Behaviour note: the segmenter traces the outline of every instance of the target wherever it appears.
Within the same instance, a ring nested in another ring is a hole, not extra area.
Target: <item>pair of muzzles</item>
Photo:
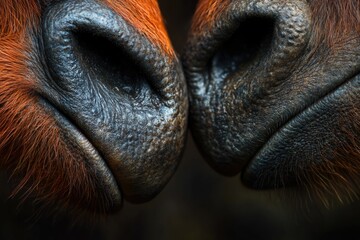
[[[32,196],[46,203],[56,203],[63,206],[102,212],[114,211],[120,208],[123,198],[133,202],[142,202],[153,198],[166,184],[175,171],[184,147],[188,122],[198,146],[211,166],[224,175],[234,175],[242,172],[243,183],[254,188],[279,188],[295,185],[322,200],[335,196],[340,200],[357,194],[360,151],[360,116],[359,103],[360,39],[358,1],[282,0],[269,1],[265,0],[200,0],[181,60],[176,55],[166,34],[156,1],[97,1],[93,0],[41,1],[6,1],[1,7],[0,34],[0,154],[3,158],[1,167],[10,170],[17,185],[13,194]]]

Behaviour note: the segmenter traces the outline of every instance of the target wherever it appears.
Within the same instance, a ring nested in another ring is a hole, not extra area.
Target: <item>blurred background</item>
[[[25,204],[20,207],[16,200],[7,199],[5,195],[6,189],[0,192],[0,240],[17,239],[137,239],[190,239],[280,239],[353,239],[360,238],[360,202],[328,210],[321,210],[313,206],[298,209],[290,204],[286,205],[268,192],[251,190],[243,187],[238,176],[230,178],[221,176],[213,171],[206,163],[199,153],[189,133],[187,144],[182,161],[176,173],[166,187],[155,199],[148,203],[139,205],[135,205],[125,202],[123,209],[120,213],[100,221],[88,222],[76,222],[65,217],[47,218],[45,213],[40,213],[31,206]],[[176,51],[180,54],[184,45],[191,18],[196,4],[196,0],[159,0],[169,33]]]

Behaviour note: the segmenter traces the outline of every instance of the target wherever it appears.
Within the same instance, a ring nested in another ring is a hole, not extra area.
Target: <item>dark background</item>
[[[5,196],[6,190],[0,192],[0,239],[148,239],[252,239],[360,239],[360,206],[358,202],[329,210],[320,210],[313,206],[305,208],[296,208],[290,204],[286,205],[268,192],[253,191],[242,186],[238,176],[231,178],[220,176],[211,169],[200,155],[189,133],[187,145],[182,161],[176,173],[164,190],[153,200],[147,204],[136,205],[125,203],[122,211],[118,214],[102,220],[95,220],[90,222],[75,222],[64,217],[47,218],[45,213],[34,211],[31,205],[21,205],[15,200],[9,199]],[[161,7],[164,15],[169,33],[176,51],[180,54],[184,45],[190,21],[196,2],[192,0],[160,0]]]

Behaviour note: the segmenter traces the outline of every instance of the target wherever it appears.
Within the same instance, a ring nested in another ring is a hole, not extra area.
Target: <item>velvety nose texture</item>
[[[139,202],[148,200],[157,194],[164,186],[176,169],[185,139],[187,112],[187,94],[181,67],[177,59],[164,53],[160,47],[150,41],[119,15],[97,1],[90,0],[78,1],[68,0],[54,4],[46,12],[43,21],[41,45],[44,49],[49,78],[45,83],[47,89],[42,95],[77,127],[100,153],[110,170],[123,194],[128,201]]]
[[[271,93],[280,91],[282,85],[286,85],[298,58],[304,50],[309,40],[310,19],[308,7],[304,1],[232,1],[214,20],[201,29],[193,29],[190,35],[187,48],[184,55],[184,63],[190,91],[191,116],[192,128],[198,143],[212,166],[219,172],[232,175],[238,173],[256,153],[279,122],[273,121],[268,125],[262,123],[264,119],[279,118],[278,114],[267,107],[267,98],[271,98]],[[264,117],[261,112],[271,115]]]
[[[332,33],[323,33],[318,24],[334,26],[330,17],[331,11],[327,10],[320,16],[316,16],[308,0],[285,0],[279,1],[261,0],[235,1],[226,1],[211,17],[201,14],[195,15],[194,25],[191,30],[184,56],[184,64],[190,92],[190,120],[193,136],[210,165],[217,171],[226,175],[240,174],[244,184],[257,189],[286,187],[295,185],[321,200],[334,190],[357,189],[358,140],[358,125],[356,120],[358,115],[358,94],[360,47],[358,35],[355,31],[334,40],[338,44],[331,45],[318,36],[332,37]],[[332,7],[343,6],[334,3]],[[336,198],[343,195],[336,193]],[[344,19],[339,15],[339,21]]]

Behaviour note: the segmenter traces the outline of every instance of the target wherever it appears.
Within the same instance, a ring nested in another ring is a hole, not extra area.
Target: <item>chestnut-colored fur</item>
[[[104,0],[104,3],[120,15],[132,25],[141,32],[149,39],[154,43],[160,46],[164,52],[171,56],[174,56],[174,52],[169,38],[163,22],[157,0],[140,0],[142,1],[134,0]]]
[[[360,179],[360,140],[359,136],[360,132],[360,114],[359,101],[357,101],[351,109],[344,110],[343,117],[337,124],[336,128],[340,129],[340,132],[334,133],[341,141],[340,141],[330,149],[323,150],[323,157],[321,164],[314,162],[301,172],[298,173],[298,182],[302,190],[305,190],[313,199],[318,200],[323,206],[328,207],[337,202],[343,203],[352,201],[355,199],[359,199],[360,189],[359,185]],[[331,155],[331,160],[326,157]]]
[[[75,156],[61,140],[59,129],[52,118],[47,115],[37,102],[35,77],[27,69],[28,43],[27,30],[37,24],[40,13],[37,1],[21,0],[6,0],[0,8],[1,17],[0,24],[1,31],[0,38],[0,128],[0,167],[12,170],[12,177],[19,182],[17,188],[13,191],[13,195],[21,193],[23,198],[36,192],[36,196],[45,202],[61,201],[65,206],[70,201],[81,207],[84,203],[91,208],[97,198],[94,181],[90,175],[84,161],[79,161],[79,156]],[[81,191],[82,195],[77,195]]]
[[[193,31],[197,29],[201,30],[207,27],[205,26],[209,24],[212,22],[216,21],[216,20],[226,8],[230,2],[230,0],[199,0],[199,2],[194,15],[191,28],[193,29]]]
[[[359,187],[360,177],[360,109],[358,101],[353,103],[351,109],[345,109],[342,113],[342,118],[336,127],[338,129],[333,133],[341,140],[341,144],[337,143],[332,149],[325,149],[321,151],[326,151],[320,165],[317,161],[312,163],[307,168],[297,174],[300,187],[308,194],[313,201],[320,201],[322,205],[328,207],[336,202],[344,203],[360,197],[360,189]],[[312,21],[311,43],[314,48],[312,53],[316,53],[316,49],[320,47],[330,50],[327,52],[335,52],[343,50],[347,42],[354,41],[360,42],[360,1],[354,0],[341,1],[333,0],[308,0],[310,6]],[[332,156],[330,160],[325,156]],[[327,56],[323,56],[325,60]]]
[[[100,212],[107,208],[109,203],[105,191],[98,191],[97,180],[95,175],[87,165],[85,160],[63,141],[60,131],[55,122],[42,108],[38,103],[37,96],[37,85],[36,77],[30,72],[27,64],[29,55],[29,29],[38,27],[41,10],[37,0],[3,0],[0,5],[0,140],[0,168],[10,170],[12,178],[18,183],[12,195],[21,194],[22,197],[35,196],[43,202],[59,202],[67,207],[70,202],[72,206],[81,208],[85,206],[89,209]],[[119,1],[105,0],[104,4],[116,11],[147,37],[170,55],[174,54],[163,24],[156,0],[147,0],[137,1],[133,0]],[[98,209],[100,201],[102,209]]]
[[[341,44],[342,41],[346,41],[347,38],[352,37],[359,37],[360,33],[360,1],[354,0],[339,1],[337,0],[308,0],[312,14],[313,18],[313,24],[315,32],[311,33],[317,37],[313,38],[319,43],[323,42],[334,48],[336,44]]]

